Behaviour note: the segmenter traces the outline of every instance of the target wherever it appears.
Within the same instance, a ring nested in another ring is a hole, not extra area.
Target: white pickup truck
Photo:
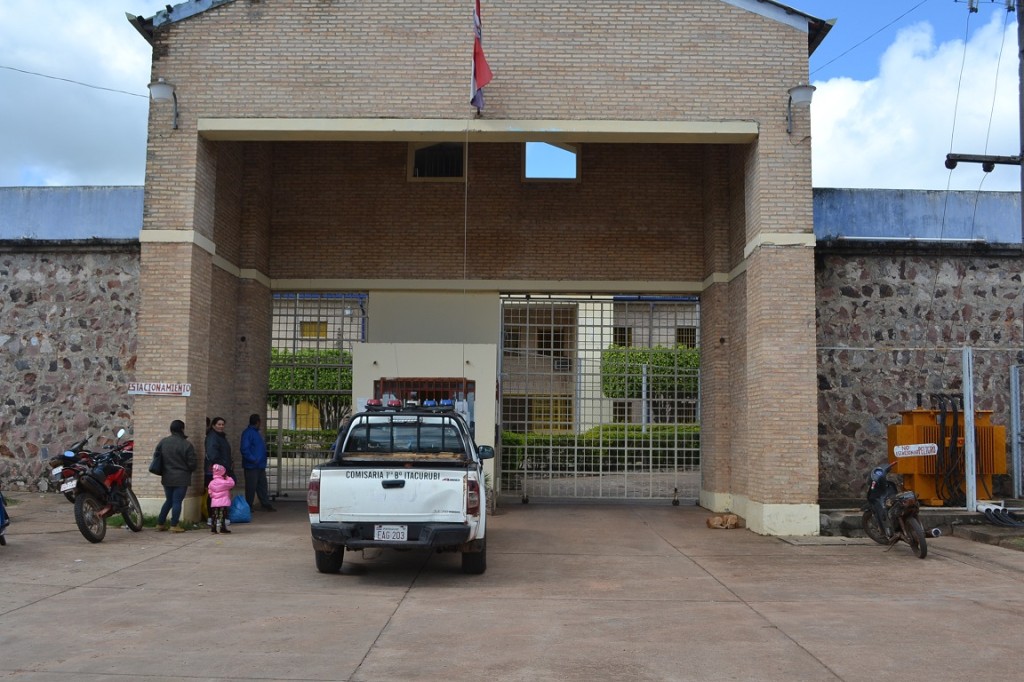
[[[486,569],[486,492],[482,462],[495,456],[492,446],[476,446],[465,420],[449,405],[404,406],[392,403],[385,407],[369,400],[365,411],[355,415],[336,441],[332,460],[313,469],[309,480],[307,501],[316,566],[323,573],[336,573],[341,569],[345,550],[372,548],[424,548],[462,552],[462,572],[481,575]]]

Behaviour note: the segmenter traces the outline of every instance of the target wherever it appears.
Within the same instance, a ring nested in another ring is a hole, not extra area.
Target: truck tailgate
[[[393,521],[406,523],[431,522],[465,523],[467,519],[465,504],[467,472],[463,469],[428,469],[323,467],[320,472],[319,522],[332,522]]]

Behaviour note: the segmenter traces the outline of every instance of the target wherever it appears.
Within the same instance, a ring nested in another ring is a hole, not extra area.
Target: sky
[[[1020,191],[1022,177],[1018,166],[1000,166],[986,174],[978,164],[962,163],[952,172],[943,165],[947,152],[1008,156],[1020,154],[1016,13],[1006,13],[1005,0],[978,0],[978,13],[970,12],[967,0],[788,0],[789,6],[822,19],[837,19],[834,27],[809,60],[810,82],[817,87],[811,109],[813,186],[817,187]],[[141,185],[144,181],[151,47],[125,19],[125,11],[148,18],[167,4],[167,0],[0,0],[0,186]]]

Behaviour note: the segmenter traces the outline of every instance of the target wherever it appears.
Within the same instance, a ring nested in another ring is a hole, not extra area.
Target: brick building
[[[192,0],[133,22],[153,47],[153,77],[175,85],[175,103],[151,106],[141,256],[137,380],[191,383],[190,397],[137,396],[134,434],[145,450],[175,417],[196,425],[215,412],[236,426],[265,403],[273,294],[278,291],[365,292],[374,313],[368,336],[354,355],[354,393],[364,393],[375,375],[472,378],[479,386],[499,385],[500,299],[513,293],[700,296],[702,453],[699,503],[713,510],[732,509],[759,533],[814,534],[818,525],[813,233],[808,109],[788,107],[788,89],[807,80],[807,57],[829,29],[824,22],[769,0],[551,3],[533,0],[484,4],[484,44],[495,77],[480,115],[468,104],[473,3],[462,1],[339,3],[316,0]],[[527,142],[560,144],[579,156],[576,180],[528,181],[522,175]],[[498,408],[483,399],[476,406],[478,440],[489,444]],[[139,497],[159,497],[155,485]]]

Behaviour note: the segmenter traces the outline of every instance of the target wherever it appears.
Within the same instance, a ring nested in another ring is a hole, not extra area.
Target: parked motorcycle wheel
[[[100,543],[105,536],[107,526],[106,518],[99,514],[104,505],[93,495],[87,493],[83,493],[76,496],[74,509],[76,523],[83,536],[92,543]]]
[[[924,559],[927,554],[927,547],[924,530],[922,525],[917,517],[911,516],[905,520],[905,529],[907,537],[907,541],[918,558]]]
[[[870,509],[862,515],[862,526],[866,534],[874,541],[879,544],[888,545],[889,543],[886,538],[884,532],[880,527],[874,514]]]
[[[140,532],[143,527],[143,515],[140,503],[137,497],[131,489],[126,490],[127,503],[126,507],[122,510],[122,517],[127,527],[134,532]]]

